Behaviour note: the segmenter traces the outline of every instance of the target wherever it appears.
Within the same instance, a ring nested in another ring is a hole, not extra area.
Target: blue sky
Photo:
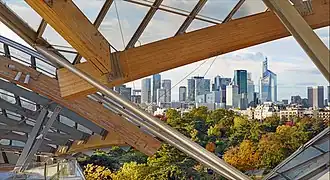
[[[226,54],[219,56],[207,74],[206,78],[212,78],[217,75],[221,75],[227,77],[233,77],[233,73],[235,69],[245,69],[252,73],[253,80],[257,86],[261,71],[261,62],[266,55],[269,60],[269,68],[278,75],[278,94],[279,100],[284,99],[289,99],[291,95],[300,95],[306,98],[306,87],[309,86],[321,85],[325,86],[329,84],[315,66],[309,58],[292,37],[288,37]],[[114,3],[112,6],[100,28],[100,32],[105,36],[108,41],[118,49],[122,50],[124,46],[129,40],[149,8],[136,5],[119,0],[116,0],[116,3],[123,34],[121,33],[116,13],[116,9]],[[170,14],[162,11],[157,11],[154,17],[147,27],[140,39],[140,44],[146,44],[155,41],[173,36],[185,18],[182,16]],[[226,16],[232,7],[236,4],[237,0],[209,0],[202,10],[200,14],[213,18],[222,19]],[[5,0],[8,6],[14,10],[20,16],[33,28],[36,30],[41,20],[41,18],[22,1],[14,0]],[[77,6],[86,14],[90,21],[94,21],[104,1],[105,0],[74,0]],[[162,78],[171,79],[172,85],[177,83],[188,73],[202,62],[202,61],[161,73]],[[246,2],[234,17],[237,18],[251,14],[264,11],[266,8],[260,0],[247,0]],[[174,7],[178,7],[184,10],[190,11],[198,1],[196,0],[164,0],[162,4]],[[62,38],[48,25],[43,37],[47,39],[50,43],[69,46],[69,44]],[[2,24],[0,24],[0,34],[4,36],[15,40],[24,43],[21,39]],[[324,43],[329,47],[329,26],[315,31]],[[195,19],[187,31],[191,31],[213,25]],[[209,67],[213,59],[211,58],[199,69],[193,75],[203,75]],[[174,100],[178,100],[178,86],[187,84],[186,80],[173,89],[172,96]],[[137,89],[141,87],[140,79],[127,84]],[[75,57],[67,55],[68,58]]]

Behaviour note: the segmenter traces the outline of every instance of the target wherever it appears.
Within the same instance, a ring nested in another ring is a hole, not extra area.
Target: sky
[[[206,78],[213,79],[214,76],[219,75],[232,78],[235,69],[244,69],[252,73],[252,78],[256,86],[256,91],[261,72],[261,62],[267,56],[269,69],[277,74],[278,82],[278,100],[289,99],[293,95],[307,96],[307,87],[319,85],[326,86],[329,84],[316,67],[311,60],[292,37],[287,37],[218,56],[211,67],[214,57],[164,72],[161,73],[162,79],[172,79],[172,86],[181,80],[201,63],[206,61],[192,76],[205,74],[207,70]],[[145,15],[149,8],[122,1],[123,0],[115,0],[99,29],[105,38],[118,50],[123,50]],[[176,32],[185,19],[185,17],[158,10],[138,41],[137,46],[174,36]],[[220,20],[224,19],[232,7],[236,4],[238,0],[209,0],[201,11],[200,15]],[[37,30],[41,17],[35,12],[22,0],[5,0],[3,1],[34,29]],[[105,0],[73,0],[74,2],[88,18],[92,23],[95,19]],[[234,15],[234,19],[253,14],[265,11],[266,8],[261,0],[246,0],[240,10]],[[179,8],[185,11],[191,11],[197,2],[197,0],[164,0],[162,4],[173,7]],[[48,25],[43,36],[46,39],[52,44],[66,46],[71,46]],[[26,45],[27,44],[3,24],[0,23],[0,35],[1,35]],[[314,31],[329,48],[329,26]],[[194,20],[187,32],[192,31],[214,25],[199,20]],[[178,100],[178,90],[179,86],[187,86],[187,79],[172,89],[172,100]],[[137,80],[126,84],[138,90],[141,86],[141,80]],[[74,59],[74,55],[64,54],[70,60]]]

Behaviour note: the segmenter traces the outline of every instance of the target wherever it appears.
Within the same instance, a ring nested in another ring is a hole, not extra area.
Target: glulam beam
[[[154,74],[202,60],[208,58],[263,43],[290,36],[290,32],[285,27],[273,12],[265,12],[242,18],[229,21],[229,22],[202,29],[152,43],[137,47],[113,54],[119,58],[124,76],[109,82],[109,74],[100,75],[92,68],[88,62],[74,65],[79,69],[92,76],[102,83],[111,87],[145,77]],[[67,98],[76,98],[82,95],[93,93],[97,90],[94,87],[68,70],[61,68],[58,72],[59,83],[62,97]],[[314,13],[303,17],[312,29],[324,27],[329,25],[329,0],[313,0],[312,3]]]
[[[28,67],[4,57],[0,55],[0,77],[5,79],[11,82],[18,84],[44,96],[62,106],[93,122],[99,126],[103,128],[109,132],[114,132],[118,134],[127,144],[148,155],[152,155],[157,151],[161,144],[160,142],[150,135],[144,132],[136,126],[126,120],[120,116],[111,112],[100,104],[86,97],[84,97],[74,100],[66,100],[61,97],[59,88],[57,80],[48,76],[41,74],[32,68]],[[24,75],[20,81],[14,81],[17,71],[23,72],[23,74],[30,74],[31,78],[29,84],[24,84]],[[14,64],[16,72],[7,67]]]
[[[90,62],[93,67],[101,74],[111,71],[110,50],[110,45],[104,37],[73,2],[72,0],[58,0],[54,1],[30,0],[25,0],[43,19],[57,31],[60,35],[88,61]]]

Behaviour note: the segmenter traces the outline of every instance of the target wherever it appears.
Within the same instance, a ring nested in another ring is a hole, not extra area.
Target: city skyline
[[[299,95],[307,98],[306,87],[319,85],[326,86],[329,84],[306,54],[292,36],[281,39],[228,53],[219,56],[208,72],[205,77],[211,79],[217,75],[228,77],[232,77],[232,72],[236,69],[245,69],[253,74],[252,80],[256,83],[259,81],[260,72],[260,63],[264,58],[267,55],[272,70],[281,76],[278,79],[278,100],[285,99],[290,99],[291,94]],[[170,14],[162,14],[162,18],[156,16],[140,40],[141,45],[154,41],[173,36],[175,30],[180,26],[182,19]],[[121,37],[110,35],[119,33],[119,28],[108,28],[109,24],[118,27],[115,11],[111,10],[104,21],[106,25],[101,25],[100,29],[119,51],[125,47],[122,43]],[[167,71],[161,73],[162,77],[167,79],[171,79],[173,84],[175,84],[197,67],[201,61]],[[34,23],[32,27],[38,27],[39,23],[34,19],[40,19],[35,12],[30,12],[23,1],[7,1],[8,5],[16,10],[19,15],[24,15],[24,18]],[[123,23],[124,38],[127,43],[139,23],[136,16],[128,16],[124,15],[121,20],[129,23]],[[66,46],[69,44],[52,29],[48,26],[45,31],[44,36],[51,44],[62,45]],[[25,42],[3,24],[0,22],[0,34],[27,46]],[[85,1],[76,1],[80,6],[84,7],[85,12],[89,12],[88,15],[96,17],[98,12],[89,10],[98,5],[101,8],[101,1],[92,3]],[[325,27],[314,31],[329,48],[329,27]],[[132,9],[129,3],[118,2],[118,6],[127,10],[131,13],[145,14],[144,9],[137,8]],[[205,73],[215,57],[208,59],[206,63],[190,76],[202,75]],[[188,31],[190,31],[209,26],[209,24],[202,23],[194,21]],[[126,84],[132,88],[132,90],[137,89],[141,89],[141,79]],[[178,100],[179,88],[174,88],[172,92],[172,100]],[[246,9],[249,13],[258,6],[254,5]],[[217,10],[217,14],[226,14],[226,12]],[[186,82],[184,81],[177,86],[186,86]],[[151,29],[157,33],[150,34]],[[170,3],[180,3],[175,0]],[[227,9],[227,5],[220,8]],[[189,4],[193,3],[189,1],[184,2]],[[157,26],[160,24],[164,26]],[[174,24],[177,24],[177,28]]]

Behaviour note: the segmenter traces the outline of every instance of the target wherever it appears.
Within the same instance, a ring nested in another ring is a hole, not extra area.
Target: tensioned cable
[[[119,14],[117,6],[116,0],[114,0],[114,2],[116,13],[117,18],[118,22],[121,35],[123,46],[124,48],[125,46],[125,42],[122,28]]]

